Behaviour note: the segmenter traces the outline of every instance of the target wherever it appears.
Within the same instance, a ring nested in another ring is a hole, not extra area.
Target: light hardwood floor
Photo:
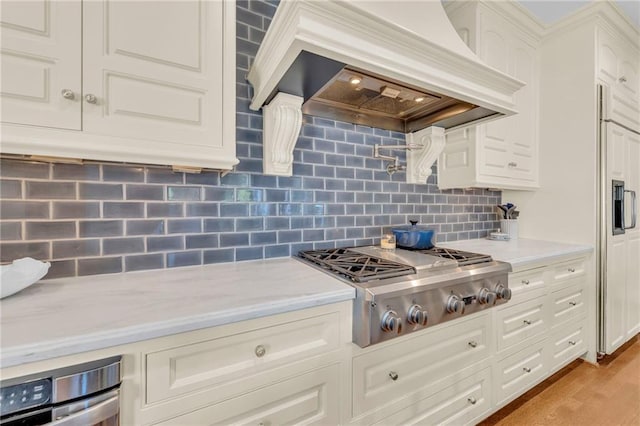
[[[640,426],[640,341],[637,335],[634,340],[628,343],[611,357],[607,357],[598,367],[582,361],[574,362],[481,423],[480,426],[534,426],[538,425],[551,426],[561,425],[600,426],[629,425]]]

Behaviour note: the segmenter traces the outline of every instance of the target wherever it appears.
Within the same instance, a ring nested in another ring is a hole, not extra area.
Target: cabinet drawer
[[[551,293],[552,327],[569,320],[580,317],[586,314],[586,306],[585,302],[584,291],[581,286],[571,286],[564,289]]]
[[[151,403],[174,397],[209,386],[214,386],[275,367],[338,348],[339,344],[339,316],[337,312],[324,315],[307,318],[298,321],[250,331],[152,353],[146,354],[146,402]]]
[[[535,290],[543,289],[545,285],[544,275],[545,267],[511,274],[510,273],[508,279],[509,287],[512,291],[512,298],[510,303],[518,303],[529,299],[536,296]],[[508,304],[502,306],[508,306]]]
[[[496,390],[496,400],[498,405],[500,405],[512,397],[520,394],[526,390],[533,384],[544,376],[546,372],[545,361],[545,341],[543,340],[531,345],[525,349],[505,358],[497,363]]]
[[[355,357],[353,361],[353,410],[354,416],[376,409],[423,387],[437,380],[452,374],[473,363],[488,357],[490,353],[488,335],[490,317],[486,312],[470,320],[466,320],[435,331],[426,330],[417,337]]]
[[[502,309],[496,311],[497,341],[497,350],[501,351],[543,332],[548,328],[546,298],[543,291],[536,291],[537,296],[533,299]]]
[[[295,424],[339,424],[339,381],[340,371],[339,364],[334,364],[223,402],[206,407],[157,424],[165,425],[194,426],[218,424],[222,425],[237,424],[272,425]]]
[[[578,259],[576,260],[570,261],[559,264],[553,266],[553,279],[551,283],[552,287],[560,286],[564,283],[575,278],[579,278],[584,277],[585,273],[585,261],[582,259]]]
[[[551,359],[550,364],[551,370],[554,371],[579,357],[586,351],[585,332],[585,321],[583,319],[570,326],[565,327],[553,333],[548,343],[551,347],[550,352]]]
[[[459,381],[453,385],[440,390],[436,394],[426,398],[374,424],[379,425],[446,424],[458,425],[476,423],[491,407],[491,380],[490,369],[486,368],[470,377]]]

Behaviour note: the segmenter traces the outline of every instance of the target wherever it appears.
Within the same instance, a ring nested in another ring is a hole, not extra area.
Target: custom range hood
[[[302,125],[302,113],[358,124],[401,132],[407,135],[408,162],[407,181],[424,182],[444,144],[444,130],[469,125],[514,113],[513,95],[524,84],[482,63],[462,41],[452,26],[439,0],[310,1],[302,0],[282,0],[247,76],[254,89],[251,109],[264,111],[264,174],[291,175],[294,147]]]

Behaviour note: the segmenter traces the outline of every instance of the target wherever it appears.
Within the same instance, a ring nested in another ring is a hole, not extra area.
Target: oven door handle
[[[69,404],[54,408],[52,414],[53,422],[49,425],[60,426],[82,426],[99,424],[105,420],[119,415],[119,391],[117,389],[107,393],[95,396],[91,398],[74,402]]]

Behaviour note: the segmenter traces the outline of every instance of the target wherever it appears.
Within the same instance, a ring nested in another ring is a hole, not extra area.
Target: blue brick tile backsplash
[[[439,191],[437,184],[437,167],[424,185],[406,184],[403,172],[388,176],[383,161],[373,158],[373,144],[405,145],[404,134],[308,116],[304,117],[303,127],[294,152],[293,177],[279,177],[262,175],[262,114],[248,109],[252,89],[244,78],[276,8],[273,1],[237,2],[237,153],[240,163],[233,172],[222,177],[212,171],[195,174],[176,173],[164,167],[117,164],[49,164],[3,159],[0,164],[0,263],[26,256],[53,262],[47,278],[120,272],[289,256],[306,249],[379,243],[380,236],[394,226],[418,220],[437,229],[437,241],[480,238],[499,226],[494,206],[501,201],[501,192],[481,189]]]

